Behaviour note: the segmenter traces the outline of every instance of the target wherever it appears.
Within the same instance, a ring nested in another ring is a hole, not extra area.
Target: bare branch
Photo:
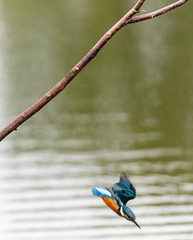
[[[97,54],[112,37],[123,27],[128,24],[142,21],[156,17],[184,4],[187,0],[181,0],[177,2],[166,7],[151,13],[133,17],[136,14],[140,12],[141,7],[146,0],[138,0],[132,9],[105,34],[87,54],[71,69],[67,75],[58,82],[56,86],[55,86],[47,93],[42,97],[34,104],[20,115],[0,132],[0,142],[8,135],[15,130],[24,122],[40,110],[50,101],[61,92],[65,89],[65,88],[76,76]]]
[[[13,131],[17,129],[20,125],[32,116],[42,108],[65,88],[82,69],[93,59],[102,48],[113,36],[117,32],[124,26],[129,19],[131,19],[134,14],[138,13],[140,8],[145,1],[146,0],[138,0],[134,7],[117,23],[110,29],[84,57],[75,65],[73,69],[71,69],[67,75],[59,81],[55,87],[54,87],[34,104],[29,108],[21,114],[12,122],[0,132],[0,141],[1,141],[8,135]]]
[[[156,11],[146,14],[140,15],[141,16],[132,17],[132,18],[128,23],[128,24],[133,23],[139,22],[154,18],[161,15],[166,13],[176,8],[181,6],[190,0],[180,0],[172,4],[162,8]]]

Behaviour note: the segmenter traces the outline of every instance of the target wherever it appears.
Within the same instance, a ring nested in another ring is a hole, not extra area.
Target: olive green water
[[[98,55],[69,85],[62,93],[1,143],[0,170],[0,239],[9,240],[24,240],[95,239],[185,240],[193,238],[193,93],[193,71],[192,16],[193,6],[191,1],[182,7],[159,18],[125,27],[112,39]],[[135,1],[117,0],[62,0],[0,0],[0,127],[2,128],[36,101],[59,81],[87,52],[109,28],[125,14]],[[142,229],[119,217],[106,207],[100,199],[92,196],[91,188],[98,185],[108,186],[118,181],[118,176],[123,170],[129,175],[137,190],[137,198],[128,204],[133,210]],[[160,0],[146,1],[145,10],[161,8]],[[167,1],[162,1],[162,5]]]

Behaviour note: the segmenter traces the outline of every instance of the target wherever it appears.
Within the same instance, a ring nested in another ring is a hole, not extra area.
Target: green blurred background
[[[192,239],[193,233],[192,227],[193,217],[192,193],[193,147],[193,100],[192,87],[193,34],[191,27],[193,6],[190,1],[180,8],[154,19],[139,23],[129,25],[116,34],[91,63],[69,84],[65,90],[44,108],[5,139],[1,144],[1,159],[0,164],[2,173],[0,177],[1,207],[2,228],[0,230],[4,240],[27,239],[115,239],[128,239],[128,235],[135,239]],[[93,46],[109,28],[119,20],[133,5],[136,1],[116,0],[99,1],[95,0],[0,0],[0,128],[4,127],[54,86]],[[127,172],[133,180],[138,191],[138,197],[132,204],[143,230],[141,232],[129,223],[120,219],[108,210],[99,199],[95,199],[91,194],[91,188],[96,185],[110,185],[116,182],[121,171]],[[146,2],[143,8],[148,12],[159,8],[173,1],[163,1],[155,0]]]

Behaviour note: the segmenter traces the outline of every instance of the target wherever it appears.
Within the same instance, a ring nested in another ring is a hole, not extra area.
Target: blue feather
[[[111,199],[112,196],[110,192],[104,187],[100,186],[96,187],[95,186],[92,190],[93,195],[101,197],[110,197]]]
[[[130,200],[135,198],[136,196],[136,191],[134,187],[127,177],[125,173],[121,173],[120,178],[120,182],[117,183],[113,185],[113,187],[111,188],[113,192],[117,193],[122,202],[125,204]]]

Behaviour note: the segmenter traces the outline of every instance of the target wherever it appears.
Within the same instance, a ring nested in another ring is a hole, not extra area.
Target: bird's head
[[[134,223],[140,228],[140,227],[136,221],[135,220],[135,216],[131,209],[124,205],[122,207],[121,205],[120,212],[121,216],[130,221]]]

